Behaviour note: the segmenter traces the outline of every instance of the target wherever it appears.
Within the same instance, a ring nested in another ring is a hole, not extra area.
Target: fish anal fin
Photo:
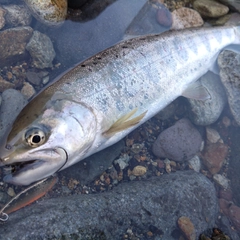
[[[207,101],[205,100],[211,99],[211,96],[206,88],[202,85],[200,81],[197,81],[189,86],[181,95],[187,98],[198,100]]]
[[[105,135],[110,135],[115,133],[120,132],[134,126],[140,122],[146,114],[147,111],[131,119],[130,118],[136,113],[137,109],[135,109],[120,118],[115,122],[114,122],[108,130],[103,133]]]

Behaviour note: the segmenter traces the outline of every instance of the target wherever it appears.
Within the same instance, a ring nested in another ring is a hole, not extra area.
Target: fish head
[[[94,140],[95,126],[95,120],[94,115],[86,106],[66,100],[54,100],[46,103],[44,108],[41,108],[41,113],[36,114],[37,106],[34,110],[30,104],[29,110],[27,105],[22,111],[19,116],[15,121],[6,141],[0,152],[1,165],[7,166],[6,174],[3,180],[16,185],[28,185],[34,182],[45,178],[74,163],[79,159],[82,159]]]

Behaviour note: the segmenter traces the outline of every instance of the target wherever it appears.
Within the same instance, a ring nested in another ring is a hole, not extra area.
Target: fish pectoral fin
[[[202,85],[200,81],[196,81],[187,88],[181,95],[187,98],[198,100],[207,101],[205,100],[211,99],[211,96],[206,88]]]
[[[103,133],[104,135],[108,135],[125,130],[139,123],[143,118],[146,114],[147,111],[146,111],[138,116],[135,117],[131,119],[130,118],[136,113],[137,109],[138,108],[134,109],[130,112],[126,114],[120,118],[115,122],[114,122],[108,130]]]

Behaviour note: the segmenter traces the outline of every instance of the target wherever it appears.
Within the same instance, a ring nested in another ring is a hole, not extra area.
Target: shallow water
[[[106,1],[105,5],[96,0],[97,5],[90,4],[77,9],[71,10],[66,21],[61,26],[55,27],[46,26],[35,19],[32,19],[31,26],[34,30],[40,31],[50,37],[54,47],[56,55],[53,61],[53,67],[45,69],[48,73],[50,83],[58,75],[87,58],[123,40],[137,36],[165,32],[170,28],[159,24],[157,16],[158,10],[163,8],[158,3],[157,8],[145,0],[119,0],[117,1]],[[95,155],[95,159],[88,159],[83,161],[78,167],[74,166],[59,173],[59,181],[55,189],[49,192],[45,199],[46,202],[49,198],[74,195],[82,193],[97,193],[109,190],[125,181],[145,180],[154,176],[159,176],[163,174],[167,174],[167,169],[155,165],[159,159],[152,154],[152,145],[160,132],[174,124],[179,119],[190,116],[187,110],[188,104],[181,98],[174,102],[174,109],[169,115],[165,112],[164,117],[158,117],[152,119],[136,130],[123,140],[125,147],[121,147],[117,152],[114,146],[109,150],[113,156],[110,162],[103,160],[109,156],[106,152]],[[230,153],[223,165],[220,173],[228,178],[231,182],[232,197],[231,201],[238,206],[240,206],[239,186],[240,180],[238,175],[239,169],[239,149],[238,144],[240,136],[239,128],[233,118],[227,105],[217,121],[210,126],[217,130],[224,142],[229,148]],[[115,178],[112,174],[112,168],[108,168],[113,160],[128,156],[130,157],[129,165],[125,170],[121,171],[116,163],[113,164],[116,169]],[[23,61],[3,67],[1,74],[5,77],[13,65],[14,66],[26,63],[27,67],[26,71],[32,70],[37,72],[42,71],[36,69],[31,66],[31,57],[27,56]],[[228,235],[232,233],[233,239],[237,239],[236,237],[239,232],[231,229],[233,224],[232,220],[227,224],[219,221],[215,224]],[[142,176],[137,176],[133,174],[128,174],[137,166],[142,166],[148,169],[147,173]],[[176,167],[172,162],[172,172],[176,171],[187,170],[190,168],[188,163],[176,163]],[[162,239],[160,233],[151,229],[153,236],[139,234],[139,239]],[[9,188],[13,187],[16,192],[20,191],[21,187],[16,187],[1,182],[1,190],[6,192]],[[212,176],[208,171],[206,167],[202,165],[201,172],[213,182]],[[197,126],[197,128],[205,140],[206,138],[205,127]],[[171,237],[178,240],[181,234],[179,229]],[[38,93],[45,84],[40,84],[34,87]],[[127,239],[134,239],[132,235],[126,230]],[[22,82],[14,85],[18,91],[22,86]],[[218,194],[220,194],[220,187],[215,184]],[[80,177],[77,168],[83,168]],[[10,219],[6,224],[11,225],[11,214]],[[136,229],[130,224],[134,234]],[[4,233],[0,230],[0,235],[4,238]],[[166,12],[165,18],[168,19],[168,13]],[[219,212],[218,216],[224,217]],[[70,233],[76,233],[73,229]],[[96,179],[96,175],[101,176]],[[8,29],[7,26],[2,30]],[[19,1],[15,1],[17,5]],[[140,147],[140,151],[136,150]]]

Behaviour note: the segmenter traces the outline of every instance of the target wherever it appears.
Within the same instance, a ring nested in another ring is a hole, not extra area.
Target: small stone
[[[163,161],[159,159],[156,161],[157,163],[158,168],[163,169],[164,167],[164,161]]]
[[[235,9],[239,12],[240,12],[240,2],[237,0],[218,0],[224,4],[228,5]]]
[[[228,180],[227,178],[220,174],[214,174],[213,179],[216,183],[225,189],[227,189],[229,185]]]
[[[183,216],[178,219],[178,225],[180,229],[181,229],[185,236],[187,240],[194,240],[198,239],[196,237],[195,229],[193,224],[189,218],[184,216]]]
[[[229,8],[228,7],[215,1],[211,0],[212,1],[206,0],[197,0],[193,2],[193,8],[201,14],[201,16],[206,17],[214,17],[212,18],[220,17],[227,14],[229,10]]]
[[[228,153],[228,148],[225,144],[218,142],[216,143],[208,144],[205,148],[202,155],[203,161],[203,162],[207,167],[211,174],[215,174],[219,172],[221,169],[223,163]]]
[[[157,20],[159,24],[165,27],[171,27],[173,21],[172,18],[171,12],[165,7],[162,7],[158,9],[157,12]]]
[[[143,176],[147,171],[147,168],[143,166],[139,165],[137,167],[136,165],[132,171],[129,171],[129,175],[139,176]]]
[[[38,31],[34,31],[33,34],[33,35],[29,42],[26,46],[26,48],[29,52],[33,60],[33,66],[40,69],[52,67],[52,62],[55,56],[56,55],[54,50],[53,45],[50,39],[47,35],[43,34]]]
[[[171,173],[171,161],[169,159],[165,159],[164,161],[165,167],[165,169],[167,173]]]
[[[6,18],[6,24],[12,27],[23,26],[29,26],[31,22],[32,19],[30,11],[23,5],[16,5],[10,4],[12,5],[4,5],[3,7],[6,11],[7,12],[6,15],[5,20]]]
[[[194,27],[199,27],[203,25],[204,23],[203,19],[202,18],[198,12],[192,9],[184,7],[177,9],[172,12],[172,17],[173,21],[172,25],[172,29],[176,30],[178,29],[182,29]]]
[[[9,187],[7,191],[7,192],[9,196],[14,197],[16,195],[13,188]]]
[[[2,8],[0,6],[0,29],[2,29],[5,25],[5,20],[4,15],[5,17],[6,11]]]
[[[39,77],[38,73],[31,71],[27,71],[26,76],[28,81],[33,84],[35,85],[39,85],[41,84],[41,80],[43,80]]]
[[[221,140],[221,138],[219,134],[215,129],[208,127],[206,127],[206,131],[207,139],[210,143],[216,143]]]
[[[14,84],[11,83],[5,80],[0,76],[0,92],[2,92],[8,89],[13,88],[14,88]]]
[[[28,99],[32,97],[36,92],[32,85],[26,82],[25,81],[23,88],[21,89],[21,93]]]
[[[201,135],[195,127],[191,123],[188,119],[182,119],[178,121],[173,126],[167,129],[160,133],[160,134],[156,140],[153,145],[153,152],[156,156],[170,159],[176,161],[185,161],[189,160],[199,151],[202,141]]]
[[[131,148],[131,151],[137,154],[138,153],[141,151],[144,146],[144,144],[133,144]]]
[[[27,5],[36,19],[44,24],[52,26],[56,26],[62,24],[66,17],[67,13],[67,0],[60,0],[56,1],[48,0],[41,1],[31,0],[24,0]]]
[[[118,164],[121,170],[125,169],[129,164],[128,163],[130,159],[131,158],[127,155],[129,154],[125,154],[118,159],[113,162],[116,164]]]
[[[232,190],[228,188],[229,189],[220,189],[219,192],[219,198],[222,198],[228,201],[232,201],[233,199],[233,194]]]
[[[201,167],[201,163],[200,158],[196,155],[191,159],[190,158],[189,163],[192,169],[197,172],[200,172]]]
[[[236,206],[237,205],[232,204],[229,209],[229,216],[234,225],[237,229],[238,230],[240,230],[240,207]]]

